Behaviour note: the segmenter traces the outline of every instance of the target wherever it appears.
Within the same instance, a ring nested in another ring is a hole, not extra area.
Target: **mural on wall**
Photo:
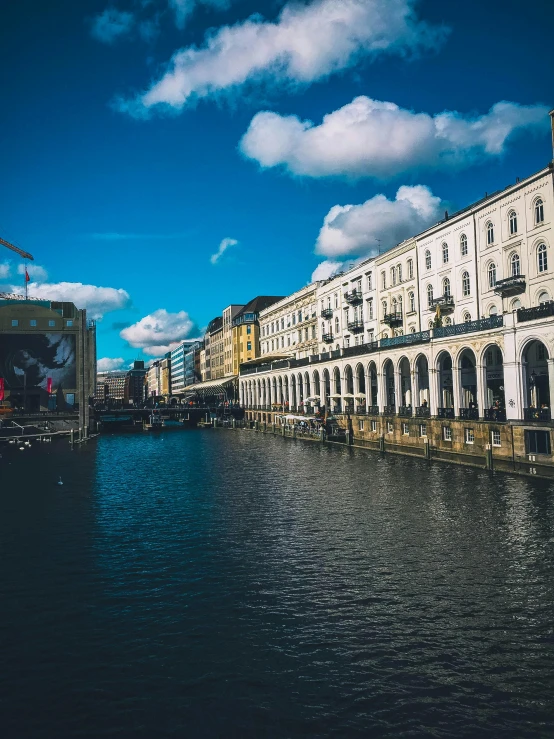
[[[27,389],[40,388],[46,391],[52,388],[76,389],[76,343],[75,334],[47,333],[45,334],[5,334],[0,336],[0,376],[4,379],[5,389],[15,390],[23,388],[25,381]]]

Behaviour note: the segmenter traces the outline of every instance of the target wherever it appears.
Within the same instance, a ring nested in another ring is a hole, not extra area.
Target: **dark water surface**
[[[241,431],[214,430],[104,437],[72,452],[68,444],[35,446],[24,452],[3,446],[0,473],[0,734],[2,738],[213,737],[554,737],[554,489],[548,483],[442,465],[272,437]]]

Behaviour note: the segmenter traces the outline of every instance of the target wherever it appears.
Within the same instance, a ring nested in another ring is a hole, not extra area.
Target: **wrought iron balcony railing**
[[[386,415],[395,415],[396,411],[396,409],[395,405],[385,405],[383,410],[383,414]]]
[[[322,309],[320,314],[322,318],[327,319],[328,319],[332,318],[333,314],[333,309],[329,307],[328,308],[324,308]]]
[[[521,308],[517,310],[517,318],[518,322],[523,322],[548,317],[554,316],[554,301],[549,301],[537,306],[530,308]]]
[[[455,408],[438,408],[437,411],[437,418],[453,419],[455,418],[454,409]]]
[[[359,333],[364,331],[364,324],[362,320],[356,319],[357,320],[348,321],[347,326],[349,331],[353,333]]]
[[[492,408],[490,409],[485,409],[484,414],[484,419],[488,421],[499,422],[506,422],[506,411],[503,409],[498,409]]]
[[[479,420],[479,412],[478,408],[459,408],[459,418],[462,420]]]
[[[401,311],[394,311],[396,312],[386,313],[383,317],[382,322],[385,323],[391,327],[396,327],[402,325],[403,321],[403,315]]]
[[[355,289],[351,291],[344,293],[344,297],[345,301],[352,305],[360,304],[363,300],[362,293]]]
[[[416,414],[415,412],[416,417],[430,417],[430,408],[427,406],[420,406],[415,408]]]
[[[324,333],[322,336],[322,341],[325,343],[332,343],[334,339],[333,333],[331,333],[327,332],[329,333]]]
[[[442,314],[451,313],[454,309],[455,305],[453,296],[446,294],[432,299],[430,307],[435,309],[438,305]]]
[[[480,331],[503,327],[503,316],[491,316],[490,317],[449,326],[438,327],[433,330],[433,338],[439,338]]]
[[[404,417],[411,417],[412,415],[412,406],[400,406],[398,410],[398,415]]]
[[[496,282],[494,289],[495,293],[504,297],[508,297],[519,294],[525,291],[526,287],[526,280],[524,275],[519,275],[515,276],[512,276]]]
[[[372,405],[368,407],[368,414],[378,416],[379,414],[379,406],[377,405]]]
[[[533,408],[524,408],[524,420],[531,421],[551,421],[551,413],[550,409],[546,409],[542,408],[541,409]]]

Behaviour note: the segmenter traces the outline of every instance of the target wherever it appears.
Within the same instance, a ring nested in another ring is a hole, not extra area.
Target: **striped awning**
[[[202,396],[225,394],[230,387],[237,381],[237,377],[232,377],[228,378],[222,378],[215,380],[206,381],[186,386],[182,391],[192,396],[197,395],[204,395]]]

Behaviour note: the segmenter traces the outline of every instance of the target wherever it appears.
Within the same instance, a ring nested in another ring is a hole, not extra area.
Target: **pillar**
[[[394,371],[394,377],[395,399],[395,409],[397,413],[400,406],[402,404],[402,398],[401,377],[401,373],[400,369]]]
[[[477,397],[477,401],[479,416],[480,420],[484,418],[484,411],[487,406],[486,395],[486,366],[477,364],[476,367]]]
[[[550,398],[549,405],[551,412],[554,407],[554,358],[549,358],[547,361],[548,372],[549,388],[549,396]]]
[[[452,371],[453,393],[454,414],[457,419],[460,415],[461,399],[461,370],[459,366],[454,366],[453,364]]]

